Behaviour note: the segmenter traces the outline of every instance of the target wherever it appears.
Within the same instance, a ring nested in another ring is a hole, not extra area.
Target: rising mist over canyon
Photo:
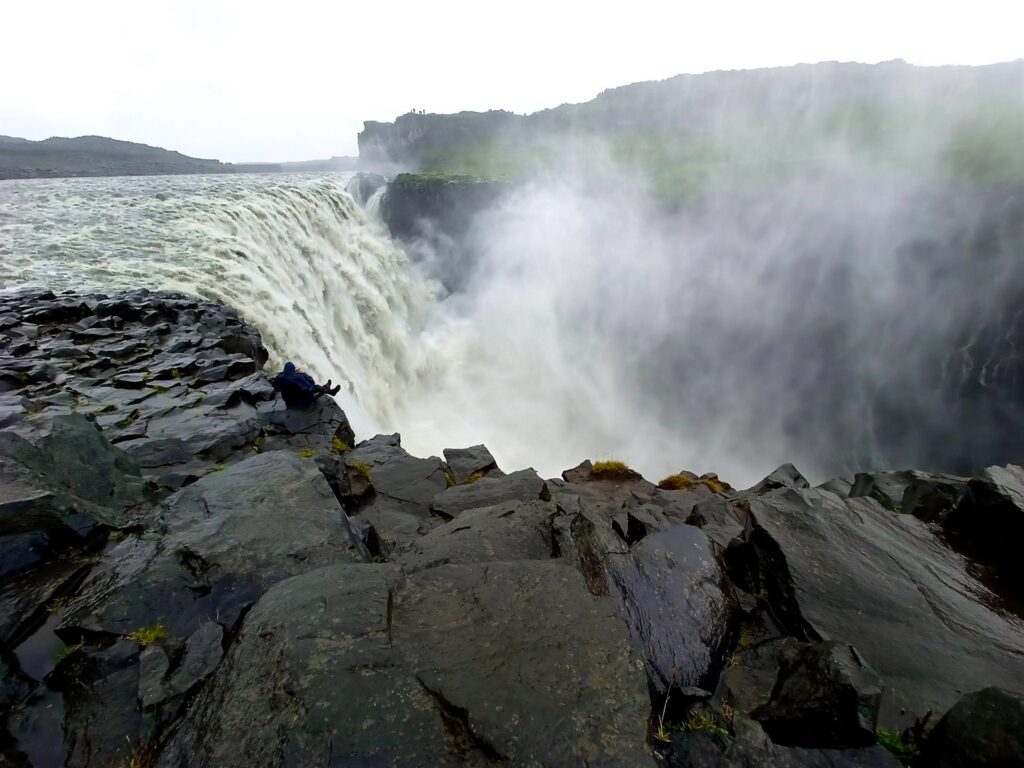
[[[503,113],[404,116],[392,124],[368,124],[360,139],[364,162],[396,162],[432,175],[441,189],[448,174],[507,178],[509,192],[481,209],[456,244],[428,218],[405,240],[419,265],[456,291],[438,307],[451,326],[440,334],[438,354],[459,359],[409,410],[414,422],[452,419],[444,404],[460,403],[454,419],[470,436],[517,445],[556,443],[576,455],[622,455],[653,472],[668,472],[671,462],[749,480],[788,457],[817,475],[882,466],[921,466],[962,472],[1013,456],[1021,417],[1020,300],[1024,279],[1018,266],[1024,243],[1024,165],[1015,149],[1024,129],[1024,62],[984,67],[921,68],[895,62],[876,66],[829,64],[691,76],[615,89],[590,102],[521,117]]]

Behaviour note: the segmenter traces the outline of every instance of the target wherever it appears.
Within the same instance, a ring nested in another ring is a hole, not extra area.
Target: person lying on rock
[[[286,362],[283,371],[274,376],[271,381],[275,389],[281,393],[287,407],[292,408],[309,408],[317,398],[325,394],[333,396],[340,390],[340,385],[332,386],[332,382],[329,378],[325,385],[318,385],[310,375],[299,369],[291,362]]]

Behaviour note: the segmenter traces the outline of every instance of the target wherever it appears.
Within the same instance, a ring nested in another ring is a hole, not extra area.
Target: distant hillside
[[[601,152],[584,142],[599,142],[613,157],[647,173],[658,190],[670,195],[684,194],[726,168],[741,168],[744,175],[770,177],[791,164],[803,162],[827,142],[840,143],[900,162],[913,162],[916,156],[941,157],[951,171],[991,180],[1024,176],[1024,159],[1018,150],[1024,135],[1024,60],[980,67],[917,67],[898,60],[876,65],[831,62],[779,68],[686,75],[607,90],[590,102],[562,106],[523,116],[501,111],[447,115],[405,114],[391,123],[367,122],[358,139],[362,164],[391,164],[415,170],[491,176],[517,177],[560,161],[574,152],[593,167]]]
[[[53,137],[39,142],[14,137],[0,136],[0,179],[55,177],[142,175],[209,173],[262,172],[280,171],[281,167],[275,164],[241,165],[228,164],[212,159],[193,158],[180,153],[142,144],[95,136],[85,136],[74,138]]]

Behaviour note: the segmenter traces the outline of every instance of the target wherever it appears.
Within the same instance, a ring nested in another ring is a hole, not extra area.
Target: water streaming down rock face
[[[137,286],[180,290],[224,302],[238,308],[259,327],[272,354],[271,366],[289,357],[322,379],[330,377],[344,385],[339,398],[362,434],[391,425],[394,403],[402,401],[403,388],[416,377],[415,349],[409,338],[422,326],[431,302],[431,288],[410,270],[404,254],[344,191],[345,177],[194,177],[11,182],[0,189],[0,286],[39,285],[58,290],[70,288],[103,291]]]

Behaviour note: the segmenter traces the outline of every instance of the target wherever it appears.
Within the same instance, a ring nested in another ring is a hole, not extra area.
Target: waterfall
[[[7,186],[0,214],[10,206],[12,217],[0,216],[0,286],[44,285],[55,290],[70,288],[106,291],[139,286],[188,292],[234,306],[260,330],[271,353],[270,367],[291,359],[319,379],[331,378],[344,386],[338,398],[361,435],[393,425],[395,404],[404,401],[406,388],[417,379],[419,364],[413,338],[422,328],[433,304],[432,287],[411,270],[405,255],[344,190],[344,178],[296,177],[194,177],[21,182]]]
[[[366,211],[369,216],[374,219],[379,219],[381,215],[381,205],[383,197],[386,192],[387,187],[384,185],[377,189],[368,200],[366,204]]]

